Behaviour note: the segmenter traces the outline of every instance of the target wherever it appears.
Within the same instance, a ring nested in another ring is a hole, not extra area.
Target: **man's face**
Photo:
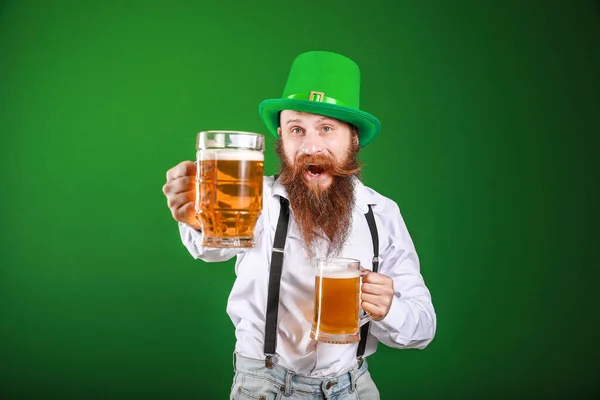
[[[280,127],[277,132],[281,138],[285,155],[290,166],[294,166],[297,159],[303,155],[321,155],[331,158],[339,164],[343,164],[346,160],[351,145],[357,145],[358,141],[357,134],[352,132],[349,124],[338,120],[320,115],[288,110],[283,110],[280,115]],[[309,164],[302,177],[305,183],[314,190],[325,190],[332,184],[334,177],[331,171],[321,165]]]
[[[290,111],[281,111],[281,126],[278,131],[281,138],[276,145],[276,151],[281,163],[279,180],[286,188],[295,219],[303,236],[305,248],[310,258],[314,255],[314,245],[318,232],[323,232],[330,240],[328,254],[334,254],[342,248],[345,240],[350,231],[354,201],[354,178],[359,177],[362,166],[358,159],[358,133],[347,123],[319,115]]]

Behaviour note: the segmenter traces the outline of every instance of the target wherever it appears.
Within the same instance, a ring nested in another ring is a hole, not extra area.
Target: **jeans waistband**
[[[328,398],[338,392],[344,390],[352,392],[356,387],[356,380],[368,369],[368,365],[365,359],[360,366],[356,362],[351,369],[335,376],[323,377],[312,377],[296,373],[276,363],[273,363],[273,368],[269,369],[265,367],[265,361],[246,357],[234,353],[234,366],[236,371],[247,374],[271,380],[275,384],[280,386],[285,395],[290,395],[293,391],[308,394],[320,394]]]

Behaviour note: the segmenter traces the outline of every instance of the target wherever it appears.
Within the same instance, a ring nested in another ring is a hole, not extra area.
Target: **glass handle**
[[[361,308],[361,310],[364,315],[360,317],[359,318],[359,327],[361,327],[367,323],[368,322],[372,321],[372,318],[370,314],[369,314]],[[360,285],[362,288],[362,280],[365,275],[370,271],[361,266],[360,269]],[[359,297],[359,301],[363,301],[361,297]]]

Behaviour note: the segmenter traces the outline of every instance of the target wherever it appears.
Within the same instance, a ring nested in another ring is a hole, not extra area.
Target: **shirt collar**
[[[375,199],[360,180],[354,176],[353,178],[355,189],[355,207],[359,209],[363,214],[368,212],[368,205],[375,205],[376,203]],[[272,191],[272,196],[280,196],[285,198],[289,200],[287,192],[283,184],[281,184],[278,178],[274,180]]]

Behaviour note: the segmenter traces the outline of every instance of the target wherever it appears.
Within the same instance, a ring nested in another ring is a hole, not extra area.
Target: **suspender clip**
[[[364,360],[363,361],[363,356],[359,356],[361,357],[358,357],[358,368],[361,368],[362,365]]]
[[[267,354],[265,360],[265,367],[269,369],[272,369],[273,367],[272,354]]]

